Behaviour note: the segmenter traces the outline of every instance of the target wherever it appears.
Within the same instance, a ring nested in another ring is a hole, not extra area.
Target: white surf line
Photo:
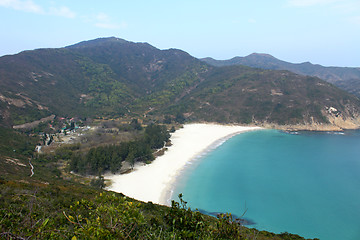
[[[31,167],[31,173],[30,177],[32,177],[34,174],[33,168],[34,170],[34,168],[32,164],[31,165],[31,161],[29,158],[29,164]]]

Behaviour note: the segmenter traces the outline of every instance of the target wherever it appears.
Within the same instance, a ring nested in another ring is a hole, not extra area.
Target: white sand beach
[[[146,202],[150,201],[159,204],[168,205],[168,200],[177,176],[189,161],[193,160],[197,156],[210,148],[214,148],[232,136],[242,132],[260,129],[259,127],[251,127],[196,123],[197,124],[187,124],[182,128],[173,133],[171,137],[172,146],[169,147],[165,154],[155,159],[151,164],[135,166],[134,171],[127,174],[115,175],[106,175],[105,178],[111,180],[112,184],[106,189],[113,191],[122,193],[127,196]]]

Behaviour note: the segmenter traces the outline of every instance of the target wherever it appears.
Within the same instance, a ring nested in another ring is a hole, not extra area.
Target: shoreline
[[[169,200],[177,179],[186,165],[221,145],[227,140],[232,137],[243,132],[263,129],[260,127],[254,127],[231,125],[223,125],[208,123],[193,123],[187,124],[182,128],[173,133],[171,137],[172,146],[170,146],[164,155],[157,157],[150,165],[139,164],[135,165],[134,170],[127,174],[109,174],[105,175],[105,179],[110,180],[112,184],[105,190],[120,192],[129,197],[146,202],[150,201],[157,204],[166,205],[170,204]]]
[[[173,198],[174,189],[178,180],[181,178],[181,174],[186,171],[189,164],[191,165],[194,162],[199,160],[205,156],[212,151],[219,147],[228,140],[233,137],[237,135],[245,132],[257,130],[261,129],[260,127],[259,129],[247,130],[230,134],[217,140],[204,149],[199,152],[200,153],[196,155],[192,158],[188,160],[184,166],[180,169],[179,168],[173,178],[169,182],[166,187],[162,192],[160,199],[160,204],[171,206],[171,201]]]
[[[282,125],[267,123],[263,123],[258,125],[261,127],[267,129],[275,129],[285,131],[310,131],[327,132],[327,131],[331,132],[335,132],[349,130],[355,130],[360,129],[360,125],[349,125],[351,124],[341,126],[332,124],[315,124],[317,123],[311,124],[302,124],[286,125]]]

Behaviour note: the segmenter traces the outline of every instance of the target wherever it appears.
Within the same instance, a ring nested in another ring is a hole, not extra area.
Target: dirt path
[[[30,158],[29,160],[29,164],[31,168],[31,173],[30,177],[32,177],[34,174],[34,168],[32,164]]]

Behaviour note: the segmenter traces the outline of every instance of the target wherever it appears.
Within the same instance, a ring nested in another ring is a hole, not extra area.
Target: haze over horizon
[[[228,59],[238,56],[246,56],[252,53],[266,53],[282,60],[294,63],[309,62],[326,66],[360,67],[360,2],[356,0],[283,0],[250,2],[229,0],[225,3],[213,0],[207,1],[202,0],[196,1],[185,0],[180,3],[160,0],[150,2],[144,1],[121,2],[110,0],[105,3],[84,1],[56,0],[45,2],[38,0],[0,0],[1,38],[0,56],[38,48],[51,48],[64,47],[81,41],[113,36],[135,42],[146,42],[160,49],[177,48],[185,51],[197,58],[211,57],[219,60]]]

